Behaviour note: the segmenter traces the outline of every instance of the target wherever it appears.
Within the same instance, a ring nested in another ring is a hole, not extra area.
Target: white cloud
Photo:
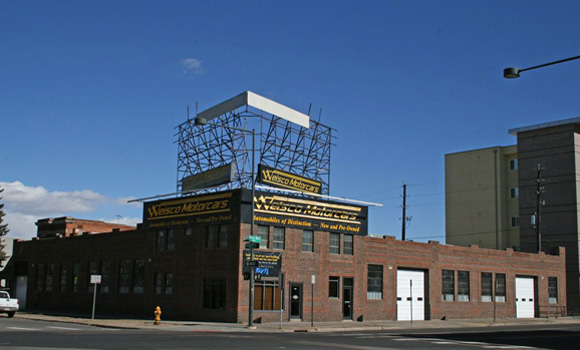
[[[202,63],[199,59],[193,58],[186,58],[181,61],[181,63],[184,68],[184,73],[189,73],[198,74],[203,73],[203,69],[201,65]]]
[[[99,203],[104,202],[107,198],[99,194],[89,190],[76,191],[70,192],[62,192],[56,191],[50,192],[43,187],[39,186],[35,187],[27,186],[17,181],[12,183],[0,182],[0,186],[5,190],[2,195],[7,210],[24,214],[45,215],[70,212],[80,212],[82,213],[94,211]]]
[[[0,182],[0,188],[5,189],[1,195],[5,213],[4,222],[8,224],[10,231],[7,235],[14,238],[30,238],[36,236],[36,221],[40,219],[50,217],[71,216],[75,213],[92,213],[94,217],[99,208],[105,206],[120,213],[128,210],[132,212],[138,209],[138,204],[127,204],[127,198],[110,198],[90,190],[72,191],[73,192],[50,191],[41,186],[28,186],[20,182]],[[121,217],[119,223],[134,225],[142,220],[138,218],[129,216],[125,218]],[[117,218],[110,220],[97,219],[93,220],[101,220],[109,222],[117,222]],[[92,219],[87,216],[80,218]]]
[[[142,218],[140,217],[126,217],[120,216],[122,217],[108,218],[101,218],[100,220],[102,221],[119,224],[126,225],[136,226],[137,224],[142,222]]]

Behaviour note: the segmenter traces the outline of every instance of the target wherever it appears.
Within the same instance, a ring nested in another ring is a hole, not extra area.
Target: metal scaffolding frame
[[[322,182],[322,194],[329,195],[330,181],[331,148],[335,130],[316,121],[309,120],[310,127],[306,128],[248,105],[246,105],[212,119],[210,124],[202,126],[195,125],[195,119],[189,119],[176,127],[178,151],[177,178],[177,192],[183,194],[182,182],[184,178],[210,170],[233,162],[235,172],[234,181],[228,184],[208,189],[208,191],[251,187],[251,133],[227,127],[249,130],[255,130],[257,159],[262,164]]]

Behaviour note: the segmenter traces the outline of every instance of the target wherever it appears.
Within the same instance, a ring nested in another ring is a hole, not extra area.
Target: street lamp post
[[[505,68],[503,72],[503,74],[504,78],[508,79],[512,79],[520,77],[520,73],[526,71],[544,67],[569,61],[573,60],[580,59],[580,56],[574,56],[576,57],[572,57],[552,62],[535,66],[523,69],[517,68],[518,67],[513,67]]]
[[[195,118],[195,125],[210,125],[244,132],[251,133],[252,137],[252,148],[251,171],[251,219],[250,236],[254,236],[254,209],[255,187],[255,129],[249,130],[221,124],[216,124],[208,123],[206,118]],[[255,287],[254,284],[255,266],[253,266],[254,258],[254,248],[250,247],[250,269],[249,311],[249,319],[248,328],[254,328],[253,319],[254,297],[254,291]]]

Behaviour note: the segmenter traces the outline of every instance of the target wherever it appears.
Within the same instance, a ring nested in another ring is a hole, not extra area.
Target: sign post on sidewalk
[[[311,320],[311,327],[313,327],[314,315],[314,287],[316,280],[316,276],[312,274],[311,279]]]
[[[93,321],[95,318],[96,301],[97,291],[97,285],[101,283],[101,275],[91,275],[90,283],[94,285],[93,286],[94,291],[93,296],[92,318]]]

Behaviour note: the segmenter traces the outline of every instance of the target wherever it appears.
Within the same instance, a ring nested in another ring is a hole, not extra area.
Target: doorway
[[[290,300],[289,305],[290,303],[290,320],[295,319],[302,320],[302,284],[290,283],[290,291],[289,296]]]
[[[352,312],[353,308],[352,304],[353,298],[353,278],[343,278],[343,319],[352,320]]]

